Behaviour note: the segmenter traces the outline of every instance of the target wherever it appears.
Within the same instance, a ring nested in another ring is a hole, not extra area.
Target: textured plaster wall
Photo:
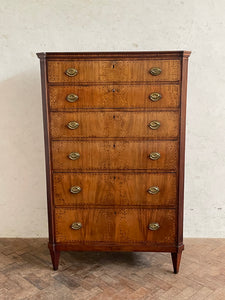
[[[0,237],[47,237],[46,188],[45,182],[44,153],[39,62],[34,53],[43,51],[148,50],[176,50],[180,49],[193,50],[190,58],[187,117],[185,204],[185,237],[225,237],[225,88],[225,21],[224,17],[225,1],[221,0],[137,0],[110,1],[96,0],[66,0],[26,0],[0,0],[0,122]]]

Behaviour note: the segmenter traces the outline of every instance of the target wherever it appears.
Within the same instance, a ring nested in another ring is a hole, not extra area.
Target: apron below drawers
[[[82,209],[60,208],[55,208],[55,227],[56,243],[69,243],[74,241],[87,242],[106,242],[119,243],[136,243],[170,244],[175,243],[176,215],[176,211],[173,209],[105,209]]]

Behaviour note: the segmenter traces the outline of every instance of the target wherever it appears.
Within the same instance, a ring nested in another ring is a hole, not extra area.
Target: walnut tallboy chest
[[[46,163],[49,230],[49,246],[54,270],[58,268],[60,251],[148,251],[171,252],[174,272],[178,273],[183,244],[183,209],[186,100],[188,51],[172,51],[170,52],[151,52],[37,53],[41,63],[41,71]]]

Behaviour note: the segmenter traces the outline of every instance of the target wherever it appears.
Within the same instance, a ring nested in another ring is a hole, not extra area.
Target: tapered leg
[[[60,255],[60,251],[55,250],[54,247],[49,247],[51,257],[53,266],[53,270],[58,270],[59,261]]]
[[[176,275],[179,271],[180,264],[182,252],[183,251],[176,253],[171,253],[171,254],[173,265],[174,272]]]

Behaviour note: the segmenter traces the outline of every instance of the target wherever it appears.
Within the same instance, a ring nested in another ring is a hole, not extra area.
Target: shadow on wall
[[[1,99],[1,109],[0,128],[1,142],[0,140],[1,154],[0,159],[1,167],[0,188],[1,192],[0,199],[1,213],[6,214],[1,217],[3,223],[5,218],[9,219],[14,215],[14,225],[19,219],[20,223],[16,226],[22,226],[21,222],[23,217],[28,218],[33,214],[35,209],[41,209],[46,210],[46,200],[44,162],[44,146],[43,135],[42,112],[40,74],[38,69],[27,71],[0,83]],[[5,230],[4,235],[9,234],[10,226],[7,229],[7,223],[10,220],[5,220]],[[23,211],[23,216],[20,212],[16,214],[7,214],[7,213],[16,209]]]

